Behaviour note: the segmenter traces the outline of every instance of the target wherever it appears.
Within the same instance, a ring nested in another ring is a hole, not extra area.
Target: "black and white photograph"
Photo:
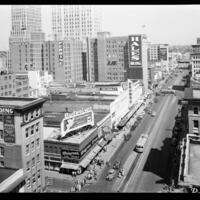
[[[16,4],[0,5],[0,143],[0,193],[145,193],[200,193],[200,25],[200,4],[176,5],[151,5],[57,4],[27,4]]]

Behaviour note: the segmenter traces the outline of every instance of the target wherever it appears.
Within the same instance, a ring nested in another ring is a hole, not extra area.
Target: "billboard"
[[[61,135],[64,136],[68,133],[72,131],[76,130],[88,125],[94,126],[94,114],[92,109],[90,108],[88,108],[83,110],[72,112],[74,113],[66,114],[64,119],[62,120],[61,125]]]
[[[159,59],[162,60],[166,61],[167,59],[167,48],[160,48],[159,51]]]
[[[141,35],[132,35],[130,36],[129,37],[129,52],[130,60],[129,58],[130,64],[130,66],[141,66],[142,64],[142,44]]]
[[[4,120],[1,121],[3,121],[4,135],[4,142],[9,143],[15,143],[15,132],[14,119],[14,115],[8,114],[4,114],[0,117]]]
[[[59,64],[62,65],[63,65],[63,41],[62,43],[60,40],[58,49],[59,51]]]

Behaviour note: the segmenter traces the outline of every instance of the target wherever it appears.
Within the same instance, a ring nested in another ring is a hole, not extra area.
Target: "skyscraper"
[[[42,61],[41,51],[42,53],[42,43],[44,42],[45,36],[41,29],[41,8],[38,6],[28,5],[30,6],[24,5],[18,6],[12,6],[11,11],[12,23],[11,34],[9,40],[10,51],[11,61],[11,71],[16,72],[21,71],[25,71],[29,69],[41,69]]]
[[[101,15],[99,9],[97,9],[97,7],[90,5],[63,5],[55,6],[56,5],[52,6],[52,27],[53,39],[57,40],[61,40],[65,38],[70,39],[84,40],[87,37],[96,37],[98,32],[102,31],[101,30]]]
[[[40,33],[41,31],[41,10],[40,6],[31,5],[24,5],[16,6],[16,5],[11,7],[11,18],[12,22],[11,33],[9,40],[10,43],[19,42],[24,42],[31,41],[31,33],[36,32]]]

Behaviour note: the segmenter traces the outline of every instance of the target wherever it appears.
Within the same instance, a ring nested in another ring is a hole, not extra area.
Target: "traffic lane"
[[[160,127],[162,123],[161,123],[165,114],[172,99],[175,98],[174,96],[170,95],[171,96],[166,96],[166,100],[162,110],[156,121],[156,122],[153,127],[150,131],[150,135],[151,134],[146,145],[144,152],[142,153],[137,165],[135,169],[133,174],[132,174],[130,179],[127,183],[124,189],[125,192],[133,192],[135,188],[135,182],[139,180],[142,172],[142,170],[146,161],[152,145],[153,145],[154,141],[158,134],[159,130]]]
[[[162,124],[160,127],[158,137],[155,137],[153,144],[139,179],[135,185],[135,192],[156,192],[161,190],[164,183],[168,184],[169,182],[169,172],[168,167],[170,156],[171,139],[172,131],[175,121],[175,117],[178,109],[176,105],[177,104],[177,100],[173,99],[170,103],[167,110],[166,111],[166,117],[163,119]]]
[[[122,165],[123,165],[126,160],[133,149],[138,139],[141,134],[142,133],[147,131],[147,128],[152,127],[154,123],[154,120],[156,120],[157,116],[153,118],[150,116],[146,114],[146,115],[135,130],[133,131],[132,132],[132,136],[129,141],[125,142],[124,143],[118,150],[115,156],[110,161],[113,166],[114,161],[118,160],[121,161]],[[96,192],[108,192],[112,190],[112,186],[114,183],[114,181],[110,182],[105,180],[105,178],[107,174],[110,167],[105,166],[98,180],[98,182],[92,185],[88,186],[86,186],[85,191],[91,192],[95,191]],[[157,113],[159,113],[159,111],[162,107],[164,103],[164,98],[160,97],[160,101],[158,103],[154,104],[153,105],[153,110],[156,110]],[[148,123],[148,127],[147,125]]]

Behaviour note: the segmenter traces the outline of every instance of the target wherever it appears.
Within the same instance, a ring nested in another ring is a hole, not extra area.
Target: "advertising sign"
[[[160,48],[159,51],[160,60],[162,60],[166,61],[167,59],[167,48]]]
[[[129,52],[130,60],[130,66],[141,66],[142,64],[142,50],[141,35],[132,35],[130,36],[129,37],[129,50],[130,54]]]
[[[14,120],[14,116],[12,115],[3,115],[3,120],[4,124],[3,122],[4,132],[4,141],[8,143],[15,143],[15,131]]]
[[[60,41],[59,44],[59,64],[62,65],[63,63],[63,42]]]
[[[65,117],[62,121],[61,124],[61,132],[62,136],[64,136],[71,131],[73,131],[81,128],[88,125],[94,126],[94,115],[93,110],[89,109],[85,109],[87,110],[82,110],[74,112],[75,113],[67,114]]]

